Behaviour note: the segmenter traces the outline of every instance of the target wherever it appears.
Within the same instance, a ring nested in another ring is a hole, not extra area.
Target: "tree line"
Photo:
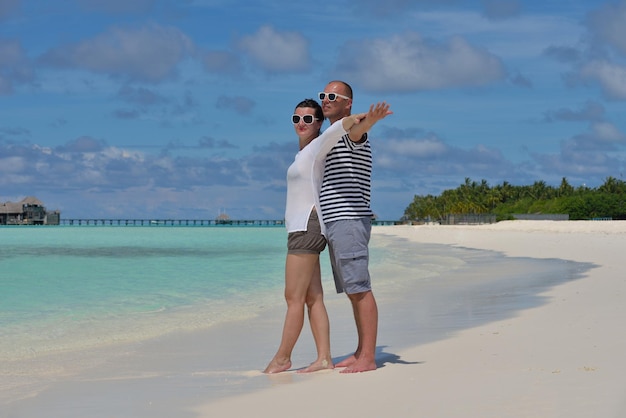
[[[558,187],[549,186],[545,181],[536,181],[531,185],[515,186],[506,181],[491,188],[486,180],[477,182],[465,177],[465,182],[455,189],[443,191],[439,196],[427,195],[416,195],[404,212],[404,220],[439,221],[451,214],[495,214],[498,221],[513,219],[513,214],[568,214],[570,220],[581,220],[599,218],[626,219],[626,182],[609,176],[602,185],[596,188],[591,188],[584,185],[574,188],[564,177]]]

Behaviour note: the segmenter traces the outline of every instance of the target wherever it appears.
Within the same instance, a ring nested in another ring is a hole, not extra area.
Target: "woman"
[[[302,329],[304,321],[304,307],[307,306],[310,323],[317,350],[317,359],[301,372],[310,372],[334,368],[330,352],[329,320],[323,299],[319,255],[326,245],[323,222],[318,219],[319,192],[325,157],[332,148],[351,127],[365,117],[365,113],[348,116],[332,125],[320,136],[320,131],[324,118],[321,106],[314,99],[306,99],[296,106],[292,120],[299,142],[300,149],[287,173],[287,198],[285,220],[288,233],[288,248],[285,271],[285,296],[287,308],[281,343],[274,357],[263,373],[277,373],[291,369],[291,354]]]

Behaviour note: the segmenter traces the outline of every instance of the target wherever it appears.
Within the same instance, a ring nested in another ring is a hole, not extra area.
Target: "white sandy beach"
[[[388,234],[424,243],[434,243],[497,251],[513,257],[551,258],[591,263],[597,266],[584,272],[583,278],[560,284],[543,293],[548,303],[520,311],[513,317],[466,329],[447,338],[407,349],[398,354],[404,361],[387,363],[376,371],[353,375],[340,374],[337,370],[319,373],[293,384],[278,384],[290,377],[277,377],[277,384],[273,387],[248,394],[221,399],[193,409],[202,417],[379,417],[570,417],[626,417],[626,341],[623,322],[626,317],[626,288],[624,250],[626,242],[626,221],[509,221],[492,225],[470,226],[399,226],[374,228],[374,234]]]
[[[188,334],[172,335],[151,341],[91,353],[38,360],[49,369],[30,395],[0,403],[0,418],[73,418],[312,417],[426,417],[431,418],[508,417],[626,418],[626,338],[623,333],[626,311],[623,249],[626,242],[626,221],[512,221],[489,225],[445,226],[376,226],[373,239],[394,249],[373,272],[373,287],[379,301],[380,323],[376,371],[352,375],[339,374],[339,369],[303,375],[290,371],[267,377],[260,372],[272,356],[280,337],[284,308],[281,295],[257,317]],[[345,296],[326,291],[331,325],[331,344],[335,360],[349,354],[357,342],[349,303]],[[315,353],[307,325],[294,352],[294,368],[306,366]],[[430,280],[421,274],[428,259],[436,269],[443,262],[466,263]],[[39,362],[15,371],[12,378],[38,376]],[[94,364],[75,373],[54,372],[88,360]],[[412,246],[403,244],[405,239],[416,243]],[[0,399],[12,398],[9,392]]]

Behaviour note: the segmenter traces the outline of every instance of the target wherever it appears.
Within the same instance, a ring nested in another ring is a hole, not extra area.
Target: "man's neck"
[[[350,116],[350,115],[349,111],[348,113],[341,115],[340,115],[333,119],[329,118],[329,121],[331,125],[337,121],[340,120],[345,117]]]

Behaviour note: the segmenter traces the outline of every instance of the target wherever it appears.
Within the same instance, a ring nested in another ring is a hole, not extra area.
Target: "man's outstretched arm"
[[[375,105],[371,105],[369,110],[361,120],[350,129],[349,136],[350,140],[354,142],[360,142],[362,139],[364,134],[368,132],[378,121],[393,113],[390,109],[390,105],[385,102],[380,102]]]

